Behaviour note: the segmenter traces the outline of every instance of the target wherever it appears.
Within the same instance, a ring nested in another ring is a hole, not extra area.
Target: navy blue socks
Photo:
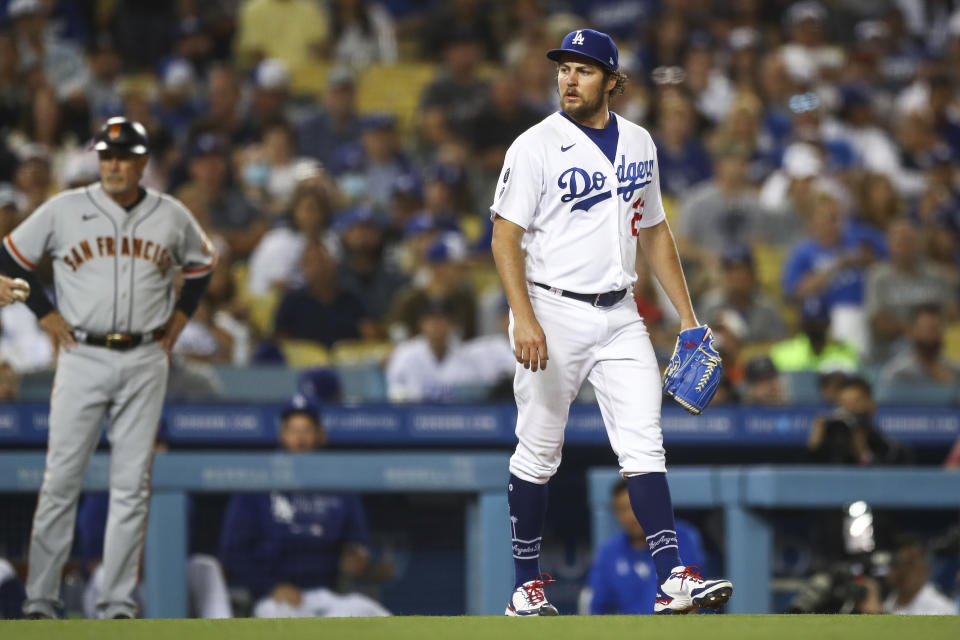
[[[515,589],[524,583],[535,579],[540,573],[540,550],[548,496],[547,485],[540,485],[522,480],[511,474],[508,487],[508,499],[515,574]]]
[[[669,577],[672,569],[682,564],[679,555],[672,503],[665,473],[647,473],[626,478],[632,509],[637,520],[644,530],[647,543],[655,564],[659,584],[663,584]]]

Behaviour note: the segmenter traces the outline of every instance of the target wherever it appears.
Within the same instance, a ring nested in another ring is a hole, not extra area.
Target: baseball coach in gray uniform
[[[45,473],[32,526],[25,612],[28,618],[52,618],[58,615],[61,574],[71,548],[79,492],[86,465],[99,440],[105,417],[111,450],[109,511],[104,544],[104,575],[98,610],[102,618],[132,618],[138,614],[132,593],[137,581],[147,517],[153,447],[166,390],[170,351],[206,289],[217,258],[214,248],[188,210],[178,200],[139,185],[147,162],[148,142],[144,126],[121,117],[109,119],[95,138],[101,181],[87,187],[66,191],[43,204],[1,241],[0,271],[27,279],[31,292],[26,301],[59,352],[49,409],[49,433]],[[34,266],[47,254],[52,257],[56,300],[56,309],[32,277]],[[174,267],[183,268],[185,283],[177,300],[173,282]]]

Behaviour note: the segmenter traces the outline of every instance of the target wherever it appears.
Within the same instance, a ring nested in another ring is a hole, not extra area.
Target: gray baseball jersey
[[[174,310],[173,266],[181,265],[187,278],[202,277],[215,267],[216,255],[212,245],[186,208],[174,198],[150,190],[129,212],[114,202],[98,183],[58,195],[40,207],[2,241],[19,265],[31,270],[46,253],[52,255],[58,309],[78,337],[78,347],[60,352],[50,403],[49,432],[46,468],[32,528],[25,612],[52,616],[59,605],[60,577],[71,547],[80,487],[89,455],[96,449],[105,419],[109,420],[107,434],[111,447],[110,503],[104,545],[103,582],[97,607],[104,617],[136,615],[136,603],[133,596],[145,534],[153,448],[166,390],[169,361],[159,342],[152,340],[123,351],[83,343],[83,332],[101,335],[115,333],[148,334],[164,326]]]
[[[149,189],[139,204],[129,213],[109,197],[98,184],[65,192],[54,197],[40,207],[3,240],[7,249],[23,268],[32,270],[45,253],[52,254],[58,310],[71,327],[93,333],[127,332],[140,333],[161,327],[170,316],[175,302],[171,266],[181,265],[187,278],[203,276],[211,271],[215,262],[215,253],[212,245],[187,209],[176,199]]]

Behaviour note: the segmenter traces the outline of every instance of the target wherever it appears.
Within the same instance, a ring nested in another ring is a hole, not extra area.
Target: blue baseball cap
[[[301,372],[298,378],[298,387],[300,394],[306,398],[318,401],[335,402],[340,398],[342,390],[339,375],[333,367],[315,367]]]
[[[618,68],[618,50],[610,35],[590,29],[581,29],[569,33],[563,40],[560,48],[550,50],[545,54],[549,59],[559,62],[563,53],[573,53],[582,55],[592,59],[608,70],[616,72]]]
[[[280,414],[280,419],[285,420],[290,416],[296,414],[302,414],[307,416],[318,425],[321,425],[319,405],[312,399],[301,393],[297,393],[282,407]]]
[[[385,226],[385,220],[379,213],[369,206],[365,205],[359,205],[342,213],[333,220],[333,229],[341,232],[356,226],[367,224],[378,228]]]

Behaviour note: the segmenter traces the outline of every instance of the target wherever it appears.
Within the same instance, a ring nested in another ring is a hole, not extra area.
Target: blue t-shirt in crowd
[[[338,291],[334,299],[328,302],[319,300],[306,288],[288,290],[282,297],[275,315],[274,329],[277,334],[286,338],[310,340],[329,346],[340,340],[349,339],[360,338],[359,323],[369,316],[364,304],[355,294],[344,290]]]
[[[839,246],[824,247],[811,238],[797,244],[792,253],[787,258],[782,276],[782,288],[785,295],[793,296],[801,280],[809,274],[825,268],[842,256],[854,251],[859,247],[864,246],[871,250],[878,259],[886,258],[887,251],[884,239],[881,234],[862,224],[850,224],[846,228]],[[823,302],[830,308],[838,304],[846,304],[859,305],[863,303],[866,272],[865,268],[854,268],[848,267],[837,273],[822,295]]]
[[[661,140],[656,140],[658,161],[660,169],[661,192],[670,196],[676,196],[698,183],[711,178],[712,174],[712,168],[710,158],[706,149],[696,138],[691,136],[678,153],[674,153],[665,146]]]
[[[360,501],[356,496],[310,492],[273,492],[268,494],[241,494],[232,496],[228,504],[222,529],[220,557],[232,581],[249,588],[256,599],[266,595],[279,583],[290,583],[301,589],[332,588],[336,585],[344,544],[353,543],[368,546],[369,538],[366,520]]]
[[[588,578],[588,585],[592,593],[589,614],[653,614],[658,584],[654,562],[648,549],[634,549],[625,532],[620,532],[609,539],[598,552]],[[699,532],[691,524],[677,520],[676,527],[680,557],[686,566],[703,567],[705,553]]]

